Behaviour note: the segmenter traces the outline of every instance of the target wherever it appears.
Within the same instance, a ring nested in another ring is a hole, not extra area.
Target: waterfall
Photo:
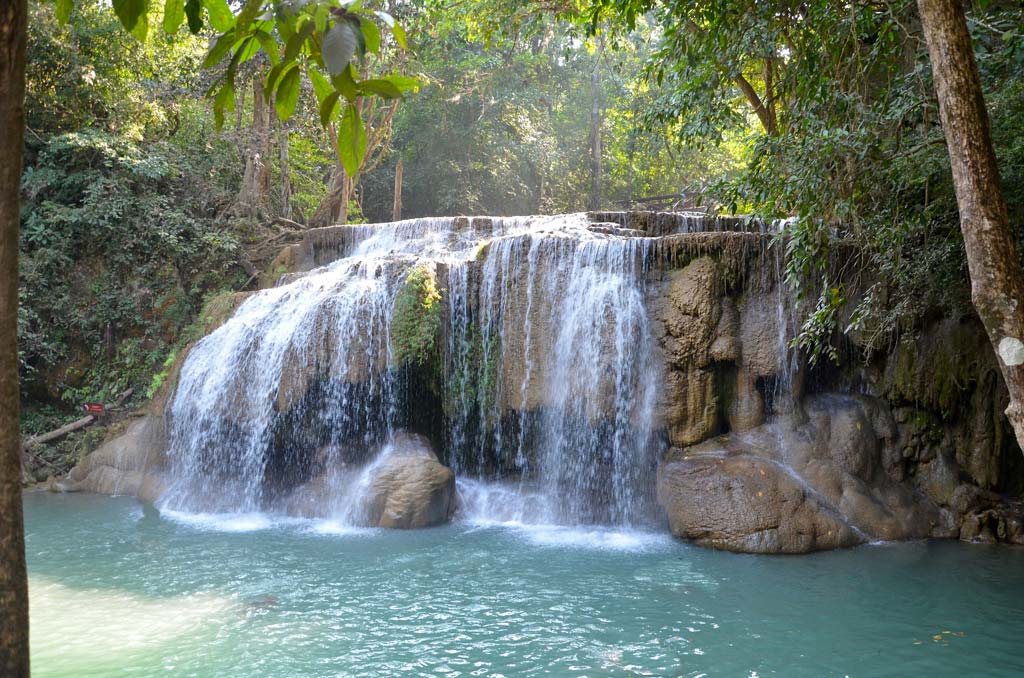
[[[416,219],[390,224],[335,227],[331,263],[307,273],[287,275],[278,286],[252,294],[226,323],[196,344],[186,358],[168,411],[170,486],[162,501],[167,508],[186,511],[245,512],[294,509],[296,488],[315,482],[326,486],[322,509],[334,519],[355,521],[351,496],[392,435],[405,428],[431,437],[443,462],[457,473],[463,517],[555,524],[643,524],[654,516],[653,474],[663,446],[656,427],[657,368],[646,300],[650,259],[659,238],[609,217],[577,214],[552,217]],[[421,277],[436,285],[439,300],[436,346],[431,325],[412,326],[413,340],[401,334],[411,330],[395,320],[403,291]],[[739,228],[733,222],[686,218],[677,220],[674,232],[659,222],[656,235]],[[407,344],[432,358],[413,365],[405,354]]]

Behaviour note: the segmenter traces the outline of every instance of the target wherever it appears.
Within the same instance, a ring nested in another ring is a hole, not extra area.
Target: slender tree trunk
[[[290,158],[289,131],[284,123],[280,123],[278,129],[278,141],[280,172],[281,202],[281,216],[292,220],[292,210],[291,206],[292,186],[290,175]]]
[[[332,122],[327,129],[331,143],[336,152],[336,165],[326,194],[318,206],[311,220],[311,225],[319,227],[347,223],[348,204],[355,186],[352,179],[347,175],[342,165],[338,144],[336,128]]]
[[[988,118],[965,16],[960,0],[917,0],[924,34],[927,42],[939,104],[939,111],[948,147],[972,285],[972,299],[996,353],[1011,398],[1006,413],[1020,446],[1024,450],[1024,274],[1001,188]]]
[[[591,193],[588,207],[593,210],[600,208],[603,194],[602,159],[602,147],[601,128],[603,120],[602,111],[602,96],[600,64],[604,48],[604,42],[603,37],[599,36],[591,78],[592,93],[590,148],[591,182]]]
[[[394,189],[394,196],[392,218],[393,222],[401,220],[402,206],[402,196],[403,164],[402,159],[400,156],[395,166]]]
[[[24,102],[27,5],[25,0],[0,0],[0,676],[19,678],[29,676],[28,600],[20,478],[21,458],[17,345],[18,257],[20,206],[20,190],[24,128]]]
[[[245,167],[238,201],[253,215],[267,207],[272,182],[269,168],[271,143],[271,116],[270,103],[263,97],[262,72],[253,77],[253,113],[249,139],[246,150]]]

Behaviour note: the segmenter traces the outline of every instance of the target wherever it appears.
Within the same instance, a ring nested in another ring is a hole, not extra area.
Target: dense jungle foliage
[[[111,401],[130,387],[139,399],[161,381],[169,357],[192,336],[204,301],[221,292],[250,289],[278,250],[307,226],[338,222],[393,218],[396,171],[401,173],[401,216],[562,212],[598,208],[695,208],[792,219],[788,242],[790,278],[812,305],[800,342],[815,356],[837,351],[843,331],[857,331],[867,346],[882,346],[932,314],[969,314],[969,286],[949,168],[927,57],[913,1],[827,3],[643,0],[520,2],[377,2],[404,25],[409,51],[386,40],[358,74],[370,89],[325,128],[324,101],[336,81],[298,79],[270,92],[262,83],[278,64],[262,51],[226,68],[220,60],[216,26],[165,33],[154,2],[145,42],[125,32],[106,4],[77,3],[67,24],[57,21],[58,4],[33,0],[29,28],[26,159],[22,191],[20,358],[27,434],[50,429],[83,401]],[[1017,2],[976,2],[967,13],[993,126],[1006,196],[1018,231],[1024,215],[1024,87],[1017,74],[1024,65],[1024,11]],[[826,260],[845,243],[857,245],[857,266],[876,281],[867,297],[849,300]],[[338,151],[359,127],[365,155]]]

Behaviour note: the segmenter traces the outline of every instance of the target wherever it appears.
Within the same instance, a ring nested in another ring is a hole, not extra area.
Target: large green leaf
[[[337,115],[339,110],[339,103],[340,93],[332,90],[320,104],[320,117],[322,125],[326,127]]]
[[[345,172],[351,177],[355,177],[362,165],[365,155],[367,139],[365,129],[360,114],[354,104],[349,104],[345,109],[338,131],[338,150]]]
[[[301,69],[297,66],[288,70],[281,78],[276,91],[274,102],[279,119],[283,121],[291,117],[296,107],[300,91]]]
[[[134,27],[131,31],[131,34],[141,42],[145,42],[148,35],[148,14],[145,10],[139,17]],[[146,0],[146,1],[148,5],[148,0]]]
[[[292,68],[297,67],[294,61],[290,62],[283,61],[272,67],[265,80],[263,88],[264,94],[264,98],[268,100],[279,82],[283,74]]]
[[[359,90],[365,94],[375,94],[387,99],[396,99],[403,98],[403,94],[395,84],[386,79],[367,79],[358,83]]]
[[[225,79],[224,83],[218,91],[214,101],[214,105],[215,123],[218,130],[223,127],[224,117],[224,111],[235,111],[235,104],[234,81],[231,77]]]
[[[315,94],[319,103],[322,104],[329,94],[335,91],[335,88],[331,85],[330,81],[315,69],[309,69],[309,76],[313,86]]]
[[[321,48],[321,53],[324,64],[331,76],[338,76],[348,67],[355,53],[357,42],[354,27],[346,21],[342,21],[329,29],[324,36]]]
[[[240,35],[247,31],[250,25],[257,17],[263,5],[263,0],[246,0],[236,18],[235,23],[236,32]]]
[[[199,0],[187,0],[184,8],[185,14],[187,18],[189,30],[192,34],[198,34],[203,26],[202,14],[201,12],[202,6]]]
[[[310,20],[304,22],[297,31],[288,38],[285,49],[283,59],[284,62],[292,61],[300,52],[305,41],[313,32],[315,28],[315,23]]]
[[[112,5],[116,15],[126,30],[131,31],[135,28],[139,20],[145,13],[147,4],[146,0],[112,0]]]
[[[335,88],[349,101],[354,102],[358,95],[358,91],[356,85],[352,72],[352,68],[350,64],[340,75],[332,77],[331,81]]]
[[[398,75],[391,75],[381,78],[391,83],[402,93],[410,91],[418,91],[422,84],[419,80],[411,77]]]
[[[220,62],[222,58],[226,55],[233,45],[235,41],[235,33],[233,29],[222,34],[217,40],[204,59],[202,64],[202,68],[207,69]]]
[[[233,27],[235,18],[228,4],[227,0],[202,0],[202,4],[207,8],[210,24],[215,30],[222,33]]]
[[[270,60],[271,64],[275,65],[279,63],[280,57],[278,45],[275,39],[267,32],[263,30],[259,30],[254,34],[257,39]]]
[[[185,0],[166,0],[164,6],[164,13],[162,23],[163,28],[166,33],[171,34],[175,33],[181,25],[185,16]]]
[[[375,22],[364,16],[360,16],[360,27],[365,43],[366,50],[374,54],[379,54],[381,39],[380,30]]]

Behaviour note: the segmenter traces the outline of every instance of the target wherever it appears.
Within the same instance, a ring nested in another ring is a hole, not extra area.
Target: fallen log
[[[59,439],[73,432],[86,428],[97,421],[98,417],[91,415],[87,416],[48,432],[28,438],[23,444],[23,448],[27,449],[35,445],[45,444]],[[121,406],[133,393],[133,389],[128,389],[117,398],[114,403],[110,404],[104,405],[104,410],[115,410]]]

